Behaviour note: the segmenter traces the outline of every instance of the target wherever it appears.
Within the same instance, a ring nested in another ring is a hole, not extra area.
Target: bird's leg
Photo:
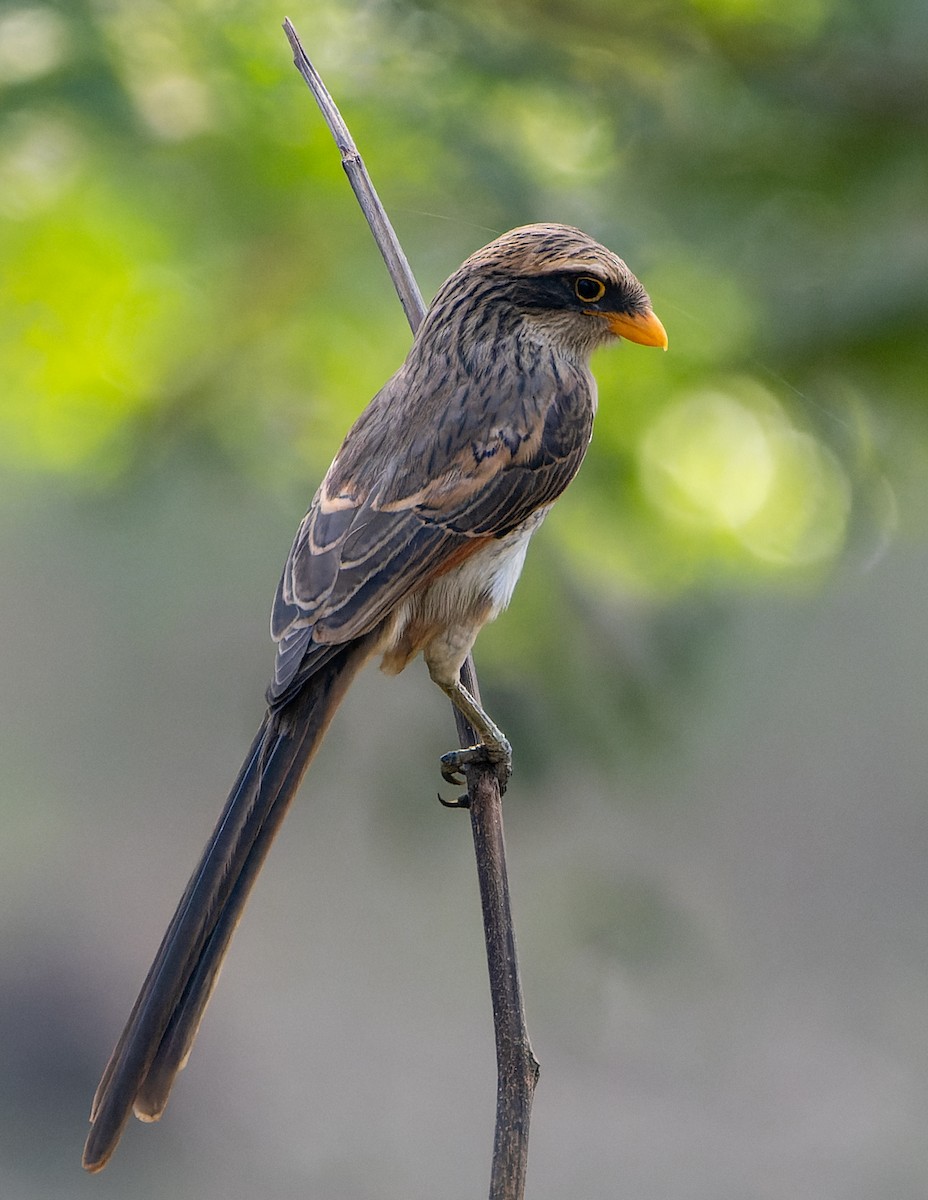
[[[504,790],[511,773],[512,752],[510,743],[500,729],[481,706],[456,677],[449,680],[432,674],[433,679],[477,732],[481,740],[477,745],[448,752],[441,757],[441,772],[444,779],[456,786],[463,785],[465,781],[463,769],[471,765],[492,765]]]

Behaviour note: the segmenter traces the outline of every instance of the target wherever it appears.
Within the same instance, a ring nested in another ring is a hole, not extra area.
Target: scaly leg
[[[504,789],[511,773],[512,751],[510,743],[498,726],[457,678],[450,680],[439,678],[433,673],[432,678],[445,693],[461,714],[467,719],[477,732],[481,740],[477,745],[448,752],[441,757],[441,774],[446,781],[458,786],[465,784],[464,768],[471,765],[490,765],[495,769],[500,785]]]

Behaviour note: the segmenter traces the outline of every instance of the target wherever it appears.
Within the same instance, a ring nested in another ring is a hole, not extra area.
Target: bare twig
[[[294,54],[294,63],[312,92],[340,152],[343,167],[384,260],[411,328],[414,334],[425,313],[426,308],[411,268],[351,135],[334,101],[307,55],[290,20],[286,18],[283,27]]]
[[[497,1104],[489,1200],[523,1200],[525,1186],[531,1106],[540,1068],[532,1050],[526,1022],[510,901],[500,791],[495,774],[484,770],[468,778],[468,794],[478,879],[480,888],[494,1024],[497,1064]],[[462,683],[480,703],[480,692],[471,657],[461,670]],[[456,721],[462,746],[468,744],[475,735],[468,722],[455,710]]]
[[[532,1051],[526,1025],[509,896],[499,782],[493,768],[467,768],[468,797],[482,905],[494,1022],[498,1074],[496,1120],[489,1200],[522,1200],[524,1193],[530,1114],[538,1066]],[[294,63],[311,90],[340,151],[342,163],[388,269],[411,328],[415,334],[426,308],[408,262],[348,129],[324,83],[308,57],[289,18],[283,26],[294,54]],[[454,714],[462,748],[477,742],[477,733],[455,708]],[[460,675],[465,687],[479,700],[479,690],[472,658],[468,656]]]

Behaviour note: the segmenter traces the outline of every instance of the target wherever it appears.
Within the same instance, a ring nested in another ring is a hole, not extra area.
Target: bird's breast
[[[450,566],[444,565],[425,586],[404,601],[396,610],[384,646],[383,669],[392,674],[400,670],[418,653],[437,640],[458,634],[469,647],[482,626],[500,614],[508,605],[522,570],[530,537],[546,517],[550,505],[536,510],[520,525],[504,537],[475,539],[475,548]]]

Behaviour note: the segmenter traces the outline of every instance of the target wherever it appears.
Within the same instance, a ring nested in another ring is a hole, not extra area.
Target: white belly
[[[549,511],[549,506],[536,511],[529,520],[508,536],[490,541],[463,562],[433,582],[419,601],[423,607],[451,618],[459,612],[462,616],[488,604],[490,608],[483,621],[492,620],[508,606],[521,573],[530,539]]]
[[[421,648],[434,677],[455,678],[481,627],[504,610],[510,601],[523,566],[529,540],[549,511],[548,505],[536,511],[528,521],[505,537],[488,541],[459,565],[442,574],[424,589],[400,605],[395,615],[385,642],[383,668],[391,673],[400,670]]]

